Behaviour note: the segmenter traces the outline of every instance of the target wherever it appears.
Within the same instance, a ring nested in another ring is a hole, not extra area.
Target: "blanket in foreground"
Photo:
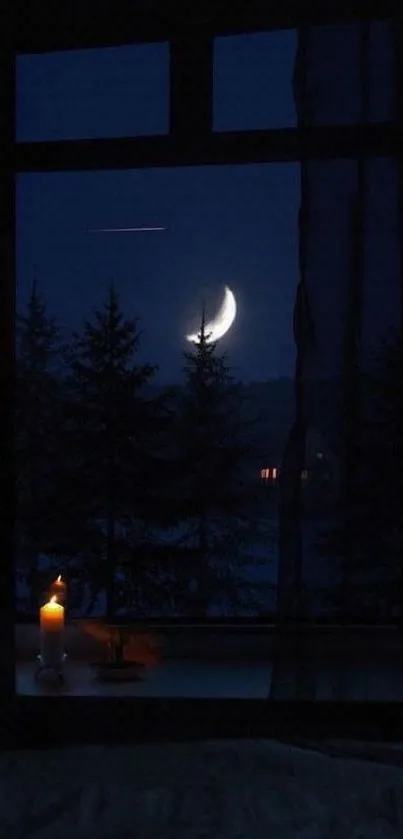
[[[40,752],[9,752],[0,754],[0,837],[10,839],[151,839],[292,839],[396,839],[403,837],[403,769],[358,760],[333,757],[271,741],[210,741],[180,744],[81,747]]]

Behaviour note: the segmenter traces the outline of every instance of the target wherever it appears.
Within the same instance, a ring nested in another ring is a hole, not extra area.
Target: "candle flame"
[[[55,595],[51,597],[49,602],[53,604],[57,602],[57,596]]]
[[[62,582],[61,581],[61,575],[59,575],[56,581],[58,583]]]

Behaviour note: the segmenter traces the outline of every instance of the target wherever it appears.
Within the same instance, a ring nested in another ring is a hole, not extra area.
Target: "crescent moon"
[[[225,285],[224,299],[216,317],[205,325],[206,342],[210,343],[214,343],[223,337],[228,331],[232,325],[235,319],[237,311],[236,299],[233,293],[229,287]],[[200,332],[186,336],[187,340],[194,343],[198,343],[200,339]]]

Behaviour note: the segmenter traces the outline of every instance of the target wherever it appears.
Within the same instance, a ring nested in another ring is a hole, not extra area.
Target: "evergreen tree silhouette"
[[[16,426],[17,494],[17,534],[18,566],[23,572],[29,586],[29,609],[33,610],[37,604],[39,578],[38,569],[38,554],[46,552],[50,536],[52,512],[51,501],[58,446],[58,425],[56,421],[57,404],[60,398],[60,383],[58,377],[58,362],[60,358],[60,331],[54,320],[47,314],[46,304],[34,280],[26,311],[17,316],[17,334],[16,357],[17,375]]]
[[[179,396],[178,417],[178,488],[181,520],[186,523],[187,540],[186,561],[182,563],[182,581],[184,600],[186,587],[193,586],[191,601],[192,616],[206,618],[210,601],[215,598],[234,611],[251,605],[253,588],[237,580],[236,569],[253,562],[252,537],[257,541],[259,528],[247,512],[251,488],[245,476],[246,458],[251,449],[252,421],[245,420],[243,391],[228,367],[226,357],[218,354],[217,347],[205,330],[205,316],[203,311],[199,339],[192,350],[185,352],[184,386]]]
[[[85,322],[81,333],[74,333],[72,341],[65,351],[67,370],[65,408],[64,412],[65,458],[59,481],[58,500],[61,518],[70,532],[70,553],[79,553],[85,562],[85,573],[94,597],[105,588],[107,619],[112,620],[116,611],[117,577],[123,554],[127,553],[127,532],[132,531],[134,518],[144,525],[152,512],[153,488],[155,484],[154,453],[156,424],[158,419],[154,402],[146,398],[144,391],[157,370],[152,365],[135,362],[141,339],[137,320],[126,320],[121,310],[117,293],[112,283],[104,306],[94,311],[92,319]]]

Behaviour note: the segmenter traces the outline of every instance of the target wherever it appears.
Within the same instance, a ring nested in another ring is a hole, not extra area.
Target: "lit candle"
[[[41,650],[41,654],[43,666],[48,667],[57,667],[61,665],[63,658],[64,612],[63,606],[58,603],[55,594],[40,610]]]
[[[49,590],[49,596],[56,596],[57,600],[60,604],[65,605],[67,592],[66,589],[66,583],[62,579],[60,574],[57,579],[51,583]]]

